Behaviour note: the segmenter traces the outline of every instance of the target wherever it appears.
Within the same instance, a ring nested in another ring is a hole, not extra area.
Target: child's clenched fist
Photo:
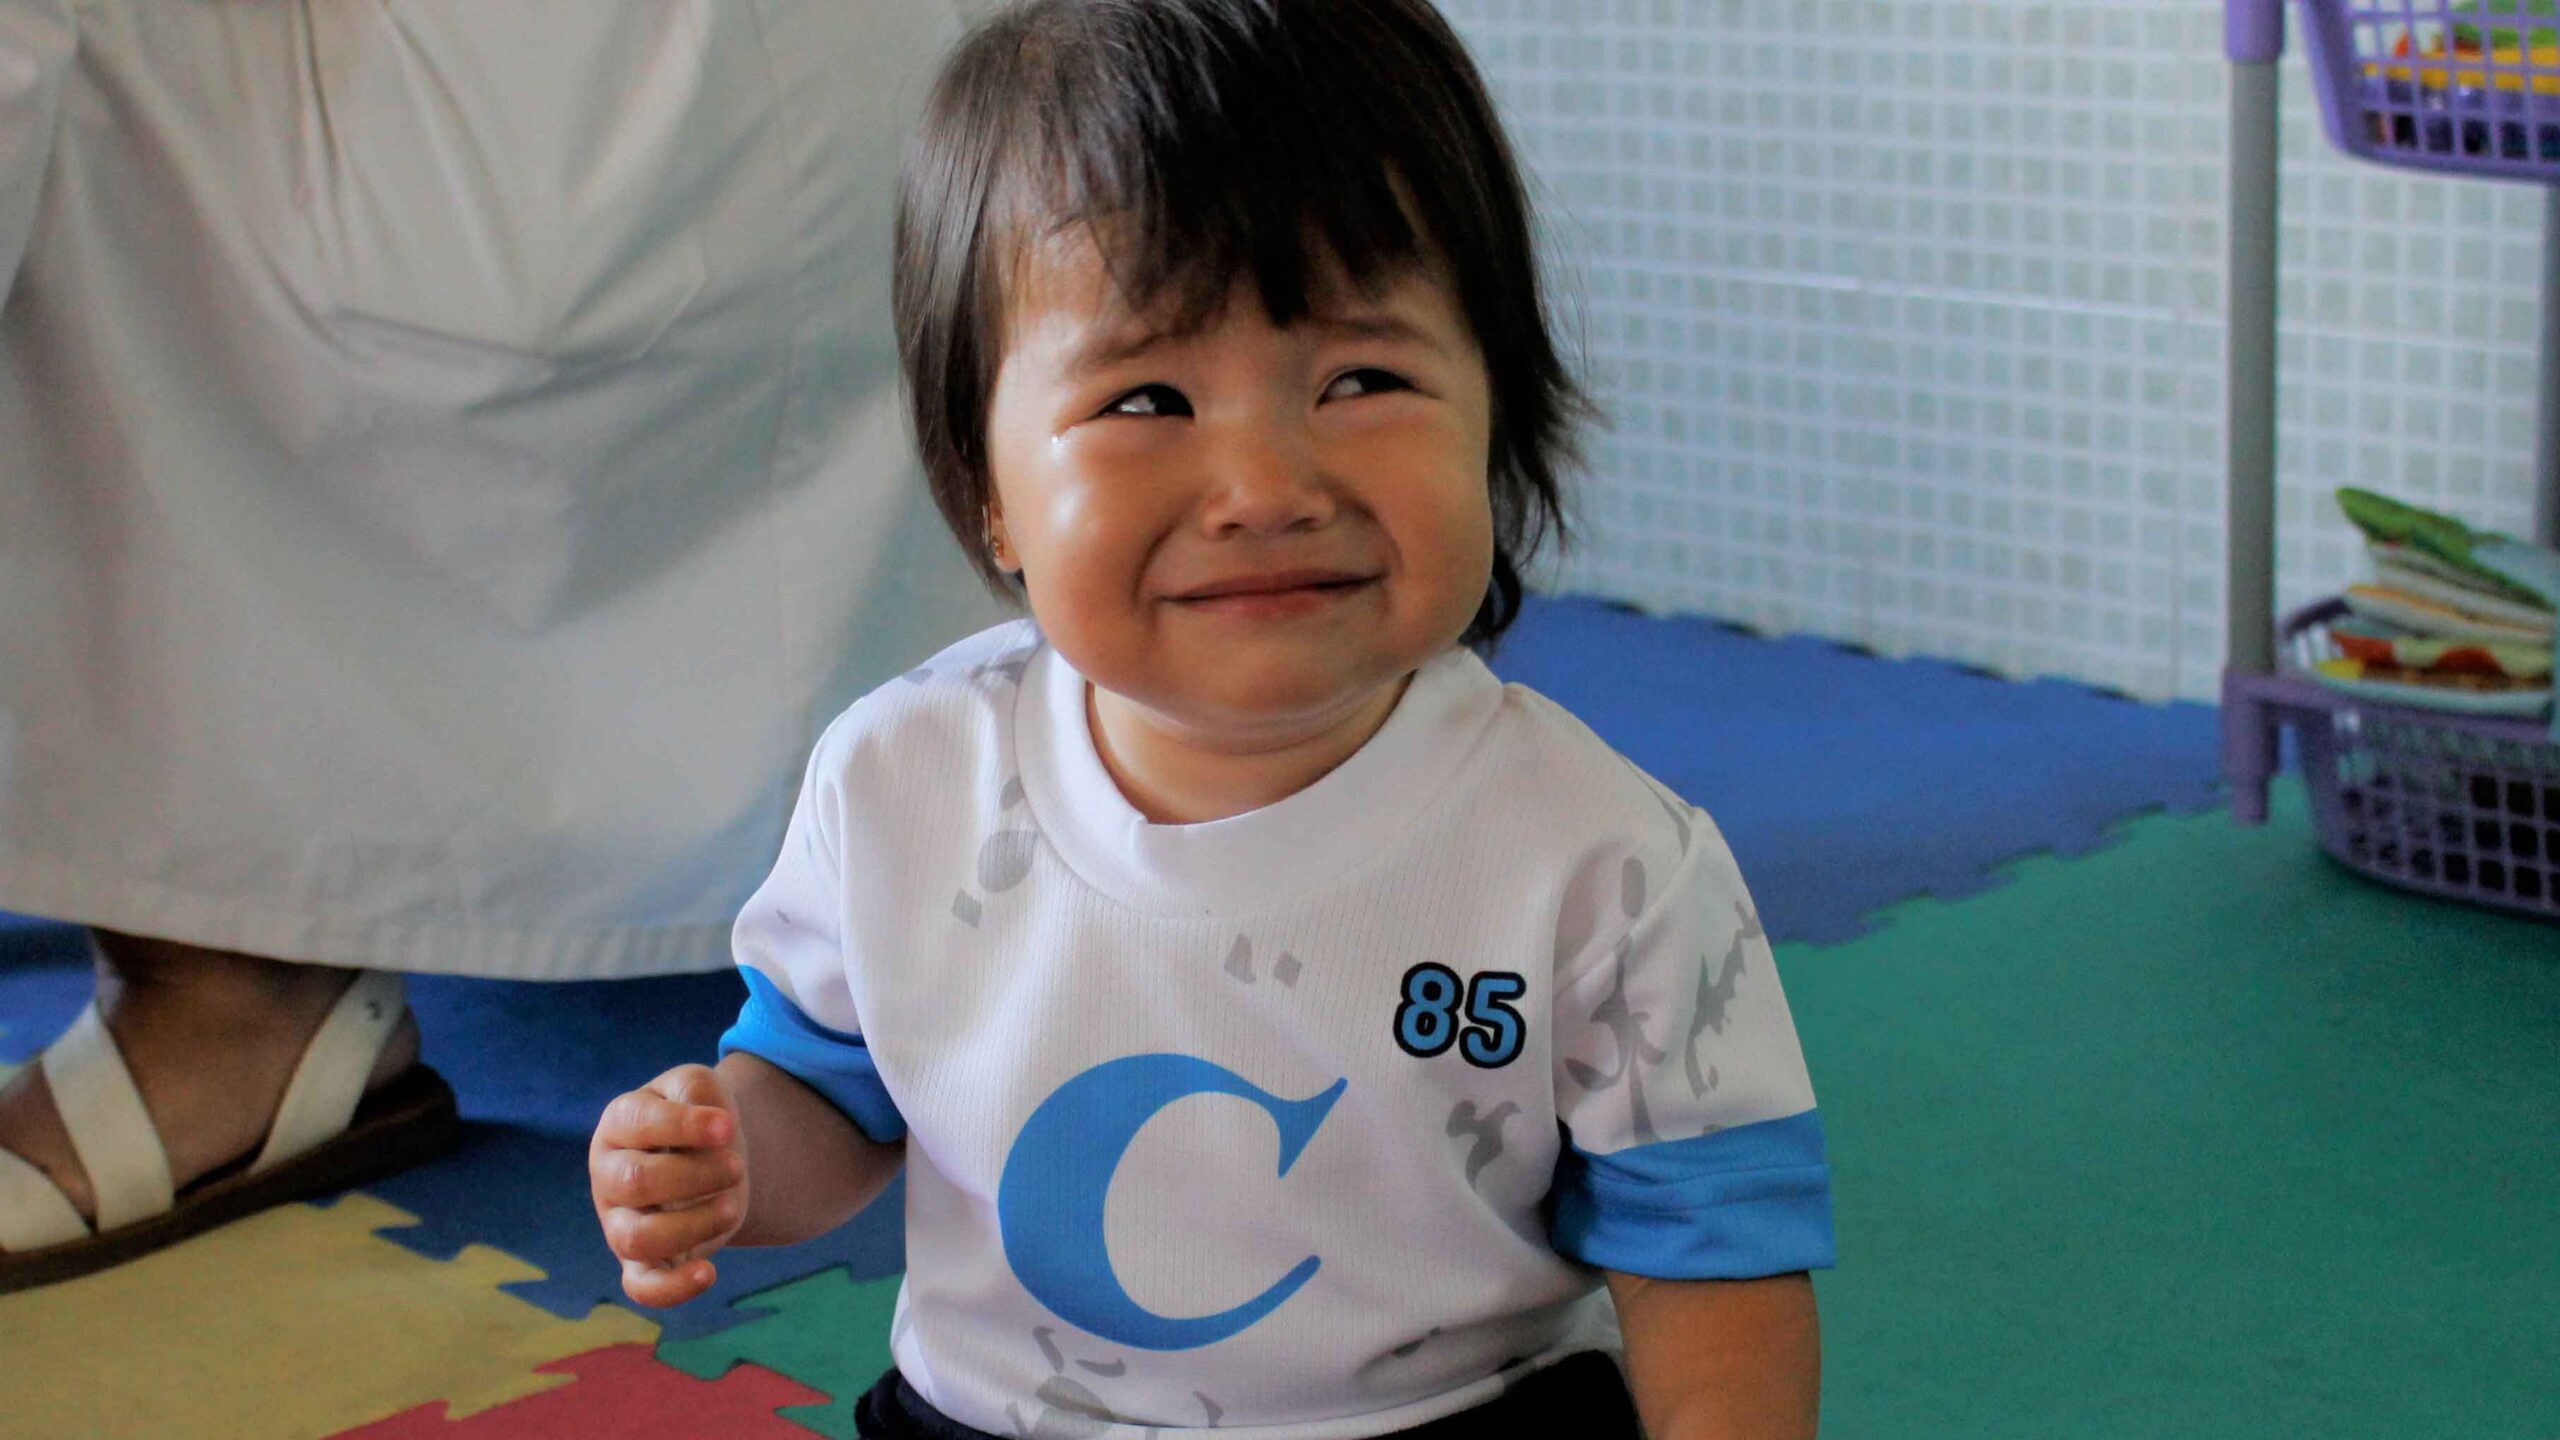
[[[737,1111],[716,1073],[701,1064],[685,1064],[667,1070],[643,1088],[620,1095],[603,1112],[590,1147],[591,1194],[607,1244],[622,1261],[624,1290],[636,1303],[657,1307],[677,1305],[700,1294],[714,1282],[716,1269],[707,1259],[737,1232],[747,1211],[746,1159],[738,1147]]]

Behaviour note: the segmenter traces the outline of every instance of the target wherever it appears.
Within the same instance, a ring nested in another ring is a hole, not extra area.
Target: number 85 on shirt
[[[1508,971],[1484,971],[1465,982],[1448,966],[1430,962],[1413,965],[1402,979],[1401,1002],[1394,1014],[1393,1031],[1397,1044],[1407,1053],[1426,1060],[1446,1052],[1455,1044],[1468,1064],[1487,1069],[1501,1068],[1519,1056],[1525,1041],[1525,1022],[1511,1003],[1526,993],[1527,985],[1522,976]]]

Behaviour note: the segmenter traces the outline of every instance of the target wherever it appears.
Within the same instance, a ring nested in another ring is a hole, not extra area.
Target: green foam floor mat
[[[1837,948],[1781,947],[1779,956],[1825,1119],[1834,1164],[1840,1268],[1818,1278],[1825,1333],[1825,1434],[1844,1436],[2298,1437],[2560,1436],[2560,989],[2560,928],[2387,891],[2338,869],[2313,848],[2299,785],[2284,785],[2268,827],[2243,830],[2221,814],[2140,820],[2094,856],[2019,864],[2007,885],[1958,902],[1917,901],[1887,913],[1878,932]]]

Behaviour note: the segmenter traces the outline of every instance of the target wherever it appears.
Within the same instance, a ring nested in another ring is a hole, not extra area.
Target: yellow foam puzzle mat
[[[536,1373],[545,1364],[621,1344],[656,1343],[658,1327],[631,1310],[601,1305],[583,1319],[566,1320],[499,1290],[500,1285],[542,1277],[540,1270],[487,1246],[469,1246],[448,1263],[424,1259],[376,1232],[417,1223],[409,1213],[358,1191],[328,1206],[290,1205],[256,1215],[124,1266],[54,1286],[0,1297],[0,1347],[8,1382],[0,1388],[0,1435],[98,1440],[315,1440],[438,1401],[453,1420],[573,1382],[571,1375]]]

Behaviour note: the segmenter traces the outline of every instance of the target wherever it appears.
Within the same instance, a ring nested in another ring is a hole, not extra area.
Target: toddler
[[[1834,1259],[1822,1128],[1766,939],[1715,826],[1540,695],[1498,682],[1479,658],[1520,610],[1523,565],[1561,521],[1558,481],[1581,402],[1548,334],[1521,182],[1478,75],[1428,0],[1028,0],[973,31],[940,77],[903,183],[895,287],[902,359],[929,479],[951,529],[1030,617],[968,639],[854,705],[820,736],[777,862],[734,930],[749,997],[713,1068],[679,1066],[606,1110],[590,1155],[598,1216],[636,1302],[673,1305],[704,1291],[722,1245],[793,1243],[843,1223],[906,1167],[907,1272],[890,1336],[896,1366],[860,1403],[863,1433],[898,1437],[1572,1435],[1669,1437],[1811,1435],[1819,1385],[1811,1271]]]

